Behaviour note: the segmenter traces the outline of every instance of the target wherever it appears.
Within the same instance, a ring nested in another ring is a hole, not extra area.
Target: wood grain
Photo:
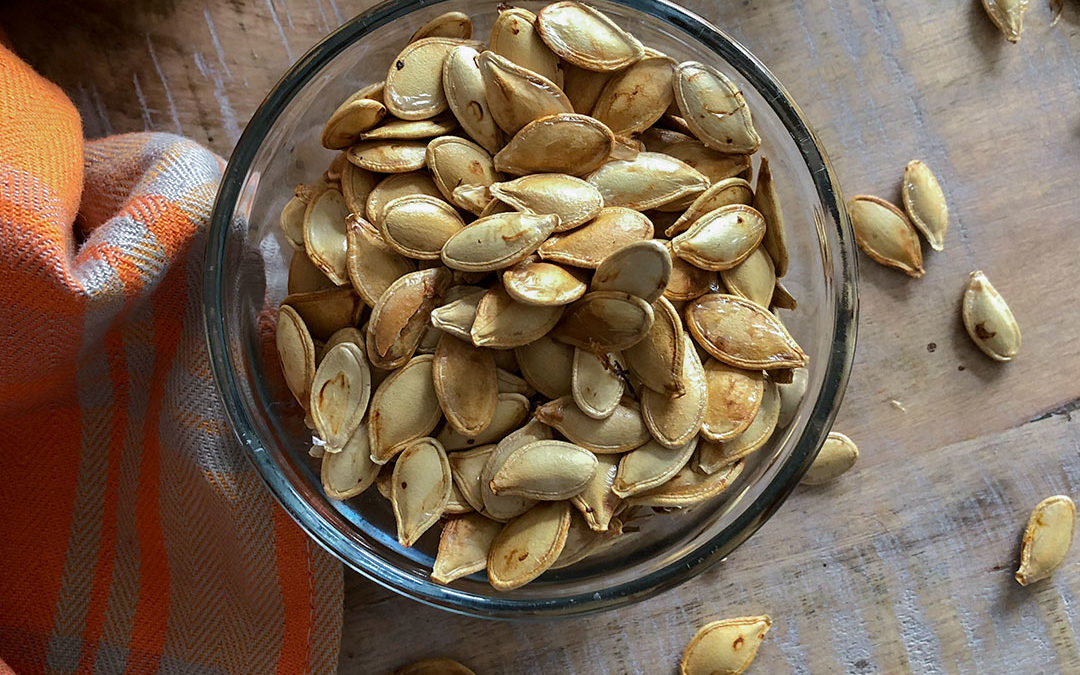
[[[355,575],[348,574],[342,672],[376,673],[420,656],[446,654],[472,663],[478,672],[669,673],[696,626],[712,616],[768,611],[776,620],[755,672],[1078,672],[1080,554],[1049,581],[1022,590],[1011,578],[1020,530],[1031,506],[1053,492],[1080,496],[1080,424],[1071,414],[1080,404],[1080,289],[1080,239],[1080,5],[1071,2],[1054,28],[1045,2],[1033,1],[1021,44],[1009,46],[985,17],[977,1],[755,0],[727,4],[696,0],[685,3],[750,47],[788,86],[826,146],[847,194],[871,192],[896,201],[904,164],[916,156],[928,162],[946,188],[953,222],[942,254],[926,249],[927,276],[916,282],[861,257],[859,353],[837,426],[857,441],[863,454],[857,469],[834,487],[799,490],[762,531],[715,570],[659,598],[618,612],[564,623],[505,624],[459,618],[398,598]],[[67,91],[82,113],[87,136],[151,129],[187,134],[226,156],[252,112],[286,68],[325,33],[373,3],[344,0],[208,1],[45,0],[0,5],[0,24],[18,52]],[[1018,361],[1002,367],[971,346],[957,315],[968,272],[983,268],[1011,305],[1025,336]]]

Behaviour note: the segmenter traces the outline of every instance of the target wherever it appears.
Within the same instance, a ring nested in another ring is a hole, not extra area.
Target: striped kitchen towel
[[[336,670],[342,611],[342,567],[308,538],[270,498],[228,427],[213,385],[204,342],[200,291],[206,226],[222,167],[221,160],[191,141],[165,134],[131,134],[83,143],[79,116],[64,93],[0,46],[0,672],[326,673]]]

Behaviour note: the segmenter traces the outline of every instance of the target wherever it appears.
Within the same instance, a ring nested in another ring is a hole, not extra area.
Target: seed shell
[[[358,98],[354,95],[341,104],[334,112],[326,123],[321,136],[321,142],[324,147],[330,149],[344,149],[355,143],[363,133],[377,125],[386,114],[386,108],[381,102],[362,97]]]
[[[426,170],[388,175],[378,182],[367,196],[364,211],[367,220],[377,227],[381,223],[384,206],[397,197],[420,194],[441,198],[441,193]]]
[[[775,275],[779,277],[786,276],[789,259],[786,242],[786,230],[781,205],[772,176],[770,165],[767,157],[762,157],[757,180],[757,188],[754,194],[753,206],[763,216],[766,228],[762,244],[775,267]]]
[[[771,626],[771,619],[767,616],[757,616],[728,619],[708,623],[699,630],[687,646],[680,662],[680,675],[738,675],[746,671],[755,657],[760,645]]]
[[[613,133],[602,123],[587,115],[568,112],[544,116],[530,122],[520,129],[494,157],[496,170],[518,176],[536,173],[563,173],[578,176],[586,175],[601,166],[612,152],[615,142]]]
[[[313,339],[318,340],[325,340],[342,327],[355,326],[360,320],[364,309],[363,302],[351,288],[335,288],[288,295],[281,304],[291,306],[303,319]]]
[[[444,264],[453,269],[469,272],[488,272],[509,267],[519,262],[535,251],[552,233],[558,224],[558,217],[553,215],[543,216],[516,212],[498,214],[479,219],[454,235],[444,245],[441,256]]]
[[[565,501],[539,503],[505,525],[492,543],[488,559],[488,569],[489,581],[496,590],[507,591],[520,587],[539,576],[554,564],[565,544],[570,521],[570,505]]]
[[[704,192],[697,197],[665,232],[665,236],[673,237],[686,231],[697,219],[714,210],[723,207],[738,204],[749,206],[753,203],[755,196],[751,185],[744,179],[737,177],[732,177],[714,183]]]
[[[673,101],[674,60],[665,56],[646,56],[613,76],[605,85],[592,110],[592,116],[606,125],[617,135],[627,135],[641,132],[653,125]]]
[[[388,246],[372,225],[354,216],[347,225],[347,274],[352,286],[367,305],[373,307],[396,280],[415,271],[416,267],[414,262],[400,255]]]
[[[398,541],[402,546],[411,547],[427,529],[436,523],[446,507],[451,494],[452,479],[446,453],[437,440],[430,438],[421,438],[408,444],[401,453],[394,466],[392,477],[391,500],[397,525]]]
[[[368,325],[366,338],[367,354],[373,364],[384,369],[393,369],[401,366],[412,357],[429,322],[430,313],[439,303],[451,280],[450,272],[442,267],[424,269],[409,273],[399,278],[382,294],[372,310]]]
[[[1016,43],[1020,40],[1023,28],[1023,19],[1029,5],[1028,0],[982,0],[983,7],[990,18],[1010,43]]]
[[[483,147],[463,138],[452,136],[443,136],[429,142],[426,147],[426,161],[430,169],[436,185],[444,198],[463,208],[467,208],[466,203],[459,203],[454,200],[454,188],[463,185],[476,185],[489,186],[500,178],[494,167],[491,157]]]
[[[469,287],[469,291],[451,301],[448,295],[446,304],[432,310],[430,321],[434,327],[458,338],[471,342],[471,329],[475,319],[478,305],[487,290],[479,287]]]
[[[497,395],[497,402],[491,421],[483,431],[473,436],[466,436],[449,426],[444,427],[436,437],[449,452],[471,448],[499,442],[511,431],[518,428],[528,415],[530,403],[523,395],[510,393],[502,393]]]
[[[697,343],[716,359],[734,366],[753,370],[796,367],[807,365],[808,358],[780,321],[763,307],[737,296],[713,293],[692,301],[685,310],[687,327]]]
[[[465,500],[478,512],[484,512],[484,507],[481,486],[481,474],[487,462],[488,458],[495,448],[494,443],[467,450],[457,451],[448,453],[448,458],[454,483]]]
[[[472,37],[472,22],[468,15],[457,11],[452,11],[438,15],[419,28],[410,39],[410,43],[426,38],[432,37],[453,38],[466,40]]]
[[[447,54],[455,47],[461,44],[461,40],[442,37],[427,37],[409,43],[395,59],[388,70],[384,93],[386,108],[399,119],[413,120],[430,118],[446,110],[448,105],[443,89],[442,76],[443,64]]]
[[[486,569],[488,552],[495,537],[501,529],[502,525],[479,514],[471,513],[462,516],[448,519],[442,529],[438,551],[432,567],[431,577],[433,581],[446,585],[455,580]],[[431,675],[446,675],[446,670],[433,670]]]
[[[335,284],[312,263],[303,249],[294,252],[290,260],[287,291],[291,295],[308,293],[336,288]]]
[[[350,147],[347,153],[349,162],[368,171],[383,173],[403,173],[418,170],[425,166],[426,142],[411,140],[372,140],[370,141],[361,141]]]
[[[729,293],[742,297],[764,307],[770,307],[773,301],[774,292],[777,286],[777,280],[773,261],[763,245],[753,250],[749,256],[731,268],[720,272],[720,277]]]
[[[849,200],[848,209],[856,240],[861,249],[872,259],[880,264],[899,269],[914,278],[921,278],[924,274],[922,254],[918,234],[905,214],[892,204],[875,196],[857,195]]]
[[[821,485],[834,480],[854,466],[858,458],[859,454],[857,447],[851,439],[839,432],[830,432],[813,463],[803,476],[799,483],[806,485]]]
[[[505,522],[524,513],[538,502],[534,499],[512,495],[496,495],[491,489],[491,481],[508,456],[518,449],[535,441],[552,439],[551,429],[536,420],[532,420],[525,425],[502,438],[488,456],[487,460],[480,474],[479,487],[484,508],[483,513],[492,519]]]
[[[1070,548],[1074,535],[1077,517],[1076,507],[1072,499],[1062,495],[1056,495],[1043,500],[1034,509],[1029,519],[1023,535],[1020,561],[1019,567],[1015,575],[1017,582],[1025,586],[1050,576],[1064,561]]]
[[[555,327],[563,313],[563,307],[520,303],[512,298],[500,284],[491,288],[479,302],[475,319],[471,328],[471,342],[478,347],[485,347],[497,349],[507,349],[526,345],[544,336]]]
[[[627,503],[632,506],[645,506],[665,508],[685,508],[705,502],[716,497],[728,489],[741,474],[744,468],[744,461],[738,461],[710,475],[699,473],[691,468],[692,460],[666,482],[655,488],[635,495],[627,499]]]
[[[970,337],[983,352],[996,361],[1005,362],[1013,360],[1020,350],[1022,338],[1019,326],[1006,302],[996,290],[982,271],[976,271],[971,273],[963,298],[962,315],[965,327]]]
[[[307,328],[299,314],[291,307],[286,305],[279,308],[276,335],[276,346],[285,382],[289,389],[305,409],[309,405],[311,385],[316,369],[314,344]]]

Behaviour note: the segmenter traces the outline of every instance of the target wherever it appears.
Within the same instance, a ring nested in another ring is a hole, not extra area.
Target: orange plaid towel
[[[342,607],[342,567],[308,538],[271,499],[228,428],[212,382],[204,345],[200,290],[205,229],[222,167],[220,159],[192,142],[166,134],[131,134],[83,144],[79,115],[62,92],[0,46],[0,673],[14,672],[327,673],[336,670]]]

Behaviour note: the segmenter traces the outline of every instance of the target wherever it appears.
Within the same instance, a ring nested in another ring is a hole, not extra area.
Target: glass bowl
[[[726,556],[770,517],[798,482],[826,437],[844,391],[854,351],[856,328],[856,265],[850,227],[833,171],[795,103],[771,73],[742,46],[703,19],[663,0],[590,1],[647,44],[681,60],[698,60],[717,66],[742,88],[763,141],[759,154],[769,157],[786,216],[791,264],[784,283],[800,302],[797,311],[783,313],[786,324],[810,357],[807,391],[790,421],[778,430],[767,446],[750,456],[741,478],[717,500],[682,513],[646,518],[639,532],[603,554],[546,575],[512,592],[495,592],[481,573],[442,587],[428,578],[440,528],[432,528],[413,549],[398,546],[390,504],[373,489],[344,503],[327,499],[320,485],[318,461],[308,456],[311,439],[300,410],[283,382],[273,344],[275,309],[286,294],[287,266],[292,252],[278,227],[278,214],[298,183],[316,181],[335,154],[318,143],[323,123],[338,104],[359,87],[379,79],[416,28],[440,13],[461,9],[473,18],[476,36],[486,37],[497,11],[498,2],[397,0],[379,5],[330,34],[292,67],[253,116],[228,163],[212,217],[205,266],[205,317],[212,368],[232,426],[267,485],[285,509],[313,538],[354,570],[399,593],[434,606],[470,615],[515,618],[577,615],[637,602],[694,577]],[[534,12],[545,3],[523,2]]]

